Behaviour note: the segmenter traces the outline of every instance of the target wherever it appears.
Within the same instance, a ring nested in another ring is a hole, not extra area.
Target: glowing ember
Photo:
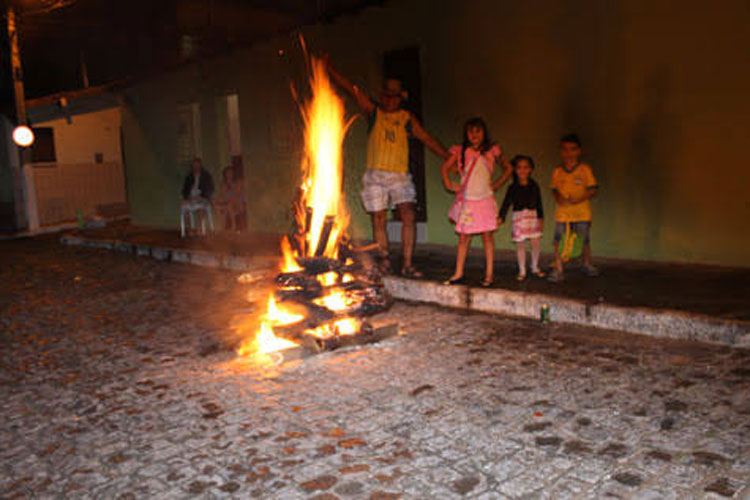
[[[352,304],[352,300],[348,298],[346,294],[341,290],[336,290],[327,295],[314,300],[313,303],[323,306],[332,311],[344,311],[350,308]]]
[[[319,338],[324,339],[339,335],[352,335],[357,333],[361,326],[361,321],[355,318],[343,318],[332,323],[320,326],[318,328],[306,331],[309,334]]]
[[[327,272],[317,276],[318,281],[324,286],[333,286],[337,284],[338,280],[338,274],[335,272]]]
[[[297,263],[292,249],[288,239],[286,235],[282,238],[281,245],[281,249],[283,258],[282,267],[282,272],[290,272],[299,271],[302,269]]]
[[[275,299],[271,296],[268,303],[268,309],[266,315],[266,319],[274,326],[287,325],[296,323],[304,319],[303,315],[290,313],[279,308],[276,303]]]
[[[273,332],[272,327],[279,325],[287,325],[296,323],[304,319],[304,316],[290,313],[279,308],[276,303],[275,299],[271,296],[268,303],[266,316],[262,319],[260,330],[253,340],[244,342],[237,351],[238,355],[243,356],[254,353],[263,354],[272,352],[296,346],[293,342],[277,337]]]

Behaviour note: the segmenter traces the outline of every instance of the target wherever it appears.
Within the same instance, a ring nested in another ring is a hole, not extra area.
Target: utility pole
[[[12,6],[8,5],[6,13],[7,19],[7,29],[9,41],[11,58],[11,72],[13,83],[17,124],[25,124],[27,121],[23,80],[23,76],[20,53],[18,46],[18,36],[16,13]]]
[[[18,125],[27,123],[23,78],[18,40],[18,32],[17,13],[9,0],[2,2],[3,21],[0,28],[3,45],[0,49],[6,52],[1,56],[3,68],[0,77],[6,81],[2,82],[3,115],[0,120],[0,180],[0,229],[22,230],[28,227],[27,199],[26,195],[27,187],[26,177],[23,165],[28,157],[28,152],[20,151],[11,138],[12,130]]]

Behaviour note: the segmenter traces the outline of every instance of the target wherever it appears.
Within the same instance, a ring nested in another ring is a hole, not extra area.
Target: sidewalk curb
[[[245,257],[227,254],[223,254],[202,250],[195,250],[180,248],[161,247],[141,244],[136,244],[118,240],[92,239],[70,235],[63,235],[60,239],[60,243],[71,246],[82,246],[93,248],[112,250],[135,255],[139,257],[150,257],[160,261],[184,263],[205,267],[227,269],[238,271],[254,271],[275,268],[278,264],[279,258],[255,257]]]
[[[581,300],[495,288],[490,289],[469,287],[464,285],[446,286],[437,282],[414,280],[390,276],[385,278],[385,287],[394,298],[429,303],[460,309],[528,318],[539,318],[540,308],[543,304],[549,305],[551,321],[576,324],[665,338],[699,341],[746,348],[750,348],[750,322],[719,318],[688,312],[664,309],[654,309],[585,302]],[[237,271],[254,271],[275,268],[278,264],[278,257],[247,257],[181,248],[171,248],[129,243],[124,241],[91,239],[72,235],[63,235],[60,239],[62,244],[112,250],[155,259]]]
[[[438,283],[412,280],[398,277],[385,277],[386,288],[394,298],[423,302],[435,303],[440,305],[475,311],[529,318],[539,318],[541,305],[545,304],[550,307],[551,321],[603,328],[658,337],[715,343],[738,347],[750,347],[750,322],[731,320],[676,310],[629,307],[606,304],[591,304],[581,300],[495,288],[489,289],[464,286],[446,286]]]

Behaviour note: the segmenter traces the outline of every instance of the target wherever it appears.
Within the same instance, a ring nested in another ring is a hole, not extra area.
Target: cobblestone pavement
[[[230,350],[232,317],[253,312],[244,295],[262,301],[266,292],[258,285],[238,285],[232,273],[59,245],[51,239],[2,242],[0,309],[0,386],[0,497],[185,498],[432,498],[750,498],[750,351],[674,342],[590,329],[455,312],[430,306],[399,303],[381,319],[399,322],[403,335],[372,346],[319,355],[277,366],[237,360]]]

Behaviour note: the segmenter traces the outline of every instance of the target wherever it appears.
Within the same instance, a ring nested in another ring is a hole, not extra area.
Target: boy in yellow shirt
[[[598,276],[598,270],[591,263],[590,238],[590,231],[592,214],[589,200],[597,195],[598,187],[590,166],[580,161],[582,151],[581,142],[576,134],[567,134],[561,138],[559,147],[562,165],[557,166],[553,172],[551,186],[557,204],[556,211],[556,220],[554,236],[555,268],[548,278],[551,282],[559,282],[564,279],[562,258],[559,254],[559,243],[566,230],[566,225],[570,223],[570,230],[577,233],[583,240],[583,272],[590,276]]]

